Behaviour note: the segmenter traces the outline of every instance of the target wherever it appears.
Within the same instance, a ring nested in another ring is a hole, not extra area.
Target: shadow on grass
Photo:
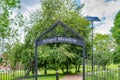
[[[41,80],[53,80],[51,79],[56,80],[56,74],[47,74],[45,75],[38,75],[38,80],[40,79]],[[32,76],[24,77],[19,77],[14,80],[34,80],[35,76],[33,74]],[[64,72],[66,73],[61,73],[59,74],[59,78],[62,78],[66,75],[71,75],[78,74],[82,74],[79,72],[74,73],[72,72]]]
[[[56,74],[49,74],[45,75],[38,75],[38,79],[41,78],[45,80],[51,79],[50,80],[54,79],[52,80],[56,79]],[[34,80],[35,76],[30,76],[26,77],[20,77],[13,79],[16,80]],[[59,74],[59,78],[63,78],[64,76],[64,74]]]

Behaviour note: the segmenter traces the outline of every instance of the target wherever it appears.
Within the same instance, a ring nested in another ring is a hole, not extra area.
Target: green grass
[[[55,74],[53,75],[43,75],[38,77],[38,80],[56,80],[56,75]],[[24,79],[27,80],[34,80],[36,78],[26,78],[28,79]],[[63,78],[65,76],[63,75],[59,75],[59,78]]]
[[[116,69],[118,68],[118,64],[110,64],[108,67],[108,68],[113,69],[117,68]]]
[[[13,71],[15,72],[11,71],[7,72],[8,73],[2,72],[0,72],[0,80],[15,80],[17,78],[22,76],[22,78],[25,74],[25,71],[21,70],[22,71]],[[43,72],[40,76],[39,74],[38,80],[56,80],[56,71],[54,70],[48,70],[48,75],[43,75]],[[59,75],[60,73],[59,78],[61,78],[65,75],[63,75],[61,70],[59,70]],[[30,78],[24,80],[34,80],[34,79],[32,76],[31,78],[32,74],[31,75],[30,73]]]

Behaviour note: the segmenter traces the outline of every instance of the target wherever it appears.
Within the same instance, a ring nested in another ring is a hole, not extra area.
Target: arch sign
[[[82,54],[82,58],[83,72],[82,70],[83,74],[83,80],[85,80],[85,44],[84,46],[85,42],[84,39],[77,33],[74,31],[69,27],[62,22],[61,21],[57,21],[56,23],[51,26],[50,27],[50,28],[40,35],[35,41],[35,80],[38,80],[38,49],[37,51],[38,47],[39,46],[40,46],[44,44],[55,43],[67,43],[81,46],[82,48],[82,52],[83,50]],[[59,35],[54,33],[58,33],[55,31],[55,28],[60,27],[58,25],[62,26],[63,30],[64,29],[62,33],[64,34]],[[50,34],[48,33],[52,34],[47,37],[44,37],[48,34]],[[67,34],[69,31],[69,35]],[[70,36],[71,33],[72,36]]]
[[[69,43],[79,45],[83,45],[83,44],[82,40],[76,39],[78,38],[67,37],[63,36],[59,36],[59,37],[48,38],[38,41],[38,45],[46,44],[51,43]]]

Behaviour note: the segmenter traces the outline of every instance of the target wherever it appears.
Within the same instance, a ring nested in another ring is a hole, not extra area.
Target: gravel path
[[[77,74],[73,75],[67,75],[63,78],[59,80],[82,80],[82,76],[80,74]]]

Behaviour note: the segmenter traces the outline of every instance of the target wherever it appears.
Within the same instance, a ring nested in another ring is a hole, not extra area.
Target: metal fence
[[[85,80],[120,80],[120,68],[114,69],[110,69],[108,68],[105,70],[100,69],[102,68],[98,69],[98,68],[94,66],[94,71],[92,74],[91,70],[91,66],[90,65],[86,65],[86,75]],[[17,70],[11,70],[5,71],[7,70],[4,71],[0,70],[0,80],[34,80],[34,75],[33,75],[31,71],[29,75],[30,76],[25,76],[28,71],[29,70],[19,69]]]
[[[86,78],[85,76],[86,79],[84,80],[120,80],[120,68],[114,69],[108,69],[104,70],[100,69],[97,69],[97,67],[94,67],[95,71],[92,73],[90,69],[91,69],[91,66],[89,65],[87,66],[86,67]],[[27,71],[28,70],[24,70],[21,69],[17,70],[12,70],[4,71],[0,70],[0,80],[34,80],[34,76],[31,71],[29,75],[30,76],[25,76],[25,75]]]
[[[93,73],[92,70],[91,65],[86,65],[86,75],[85,73],[86,79],[84,80],[120,80],[120,67],[116,68],[112,68],[106,67],[106,69],[101,68],[103,67],[98,67],[98,65],[94,65],[94,69]]]
[[[19,80],[19,78],[23,76],[25,72],[22,70],[11,70],[7,71],[0,71],[0,80]]]
[[[28,80],[28,78],[31,78],[31,80],[34,80],[34,76],[31,70],[29,73],[29,70],[19,69],[15,70],[0,70],[0,80]]]
[[[86,73],[87,78],[86,76],[86,80],[120,80],[120,73],[118,69],[109,69],[105,70],[101,70],[93,72],[94,73],[88,73],[90,72]]]

